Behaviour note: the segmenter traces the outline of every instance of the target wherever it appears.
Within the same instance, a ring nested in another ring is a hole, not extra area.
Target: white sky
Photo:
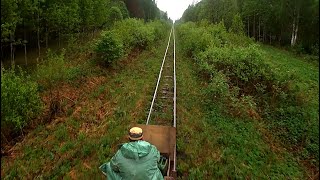
[[[201,0],[156,0],[156,1],[158,8],[165,12],[167,12],[169,18],[170,18],[174,21],[179,19],[182,15],[185,9],[187,9],[188,5],[191,4],[193,3],[191,2],[198,2]]]

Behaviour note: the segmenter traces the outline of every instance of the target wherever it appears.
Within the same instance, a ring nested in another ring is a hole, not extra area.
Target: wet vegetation
[[[11,61],[13,67],[1,69],[1,178],[6,179],[105,179],[98,167],[109,160],[117,150],[118,144],[126,142],[126,132],[132,125],[145,122],[172,22],[164,12],[160,11],[153,0],[121,0],[39,1],[17,1],[1,0],[1,32],[1,60]],[[250,0],[238,1],[234,0],[220,1],[203,0],[187,9],[179,22],[175,23],[176,40],[177,90],[177,161],[178,179],[316,179],[319,175],[319,60],[317,49],[319,36],[317,4],[309,1],[281,4],[285,1],[262,2]],[[37,64],[30,69],[25,69],[15,65],[15,51],[23,51],[26,55],[26,65],[30,60],[27,53],[33,48],[37,48]],[[41,51],[51,40],[59,44],[64,41],[66,45],[57,50]],[[299,18],[299,34],[290,26],[296,24]],[[284,17],[273,21],[275,13]],[[291,37],[297,39],[292,45]]]
[[[243,32],[228,32],[223,23],[213,25],[205,21],[197,23],[185,23],[178,26],[178,33],[183,52],[197,65],[197,75],[205,84],[202,90],[205,102],[207,121],[218,134],[213,140],[223,153],[218,162],[214,162],[204,165],[204,169],[200,168],[195,169],[195,175],[206,174],[215,178],[238,177],[263,177],[266,173],[269,177],[280,178],[286,173],[285,177],[302,178],[304,170],[298,168],[297,162],[306,167],[315,176],[319,162],[319,143],[317,139],[319,138],[318,97],[319,88],[318,83],[319,72],[314,64],[310,63],[287,52],[282,52],[273,48],[257,43],[245,36]],[[285,148],[289,151],[280,150],[281,156],[287,162],[279,162],[274,164],[276,160],[268,161],[273,158],[278,150],[270,150],[266,144]],[[239,171],[234,171],[232,166],[228,167],[230,163],[239,168]],[[225,166],[219,163],[224,159]],[[237,23],[235,17],[233,24]],[[236,174],[226,173],[230,171]],[[290,152],[293,156],[286,154]],[[292,64],[299,64],[298,67]]]

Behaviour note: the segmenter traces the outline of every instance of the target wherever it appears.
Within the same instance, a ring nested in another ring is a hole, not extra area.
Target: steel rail
[[[173,62],[174,68],[173,66],[174,72],[174,95],[173,99],[174,103],[174,120],[173,125],[176,129],[176,65],[175,48],[175,39],[174,24],[173,25],[173,45],[174,49],[173,56],[174,64]],[[173,172],[176,172],[176,145],[175,143],[174,153],[174,157]]]
[[[174,103],[174,118],[173,127],[176,127],[176,64],[175,49],[175,39],[174,26],[173,29],[173,41],[174,49],[173,56],[174,60],[173,65],[174,65],[173,69],[174,73],[173,71],[174,75],[174,95],[173,99]]]
[[[173,30],[173,25],[170,32],[170,33],[168,42],[165,53],[163,59],[159,74],[158,81],[157,79],[157,84],[155,89],[153,98],[150,108],[149,113],[147,119],[146,125],[150,124],[149,123],[150,118],[153,107],[154,102],[157,94],[157,91],[161,77],[162,72],[164,63],[165,61],[168,49],[168,48],[170,44],[171,35]]]

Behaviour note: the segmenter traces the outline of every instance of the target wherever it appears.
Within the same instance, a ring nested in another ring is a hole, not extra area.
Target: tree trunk
[[[256,39],[255,26],[255,14],[254,14],[253,27],[253,35],[254,39]]]
[[[46,27],[46,49],[48,49],[48,27]]]
[[[26,44],[27,40],[26,42],[26,34],[25,21],[23,21],[24,29],[24,40],[23,45],[24,43],[24,48],[25,60],[27,66],[27,57]]]
[[[262,34],[263,38],[263,42],[265,42],[265,26],[263,26],[263,36]]]
[[[14,65],[15,63],[15,45],[13,41],[15,40],[12,39],[10,44],[11,46],[11,57],[12,55],[11,60],[12,58],[11,64]]]
[[[83,26],[82,31],[81,37],[82,41],[83,43],[84,41],[85,28]]]
[[[259,31],[259,35],[258,39],[260,42],[261,36],[261,26],[260,15],[259,17],[259,23],[258,27]]]
[[[58,45],[60,49],[61,40],[60,33],[60,28],[58,31]]]
[[[40,46],[40,12],[39,8],[41,7],[39,7],[40,5],[39,3],[38,5],[38,30],[37,34],[38,38],[38,57],[39,59],[41,54],[40,49],[41,51]],[[38,2],[40,3],[40,1]]]
[[[247,29],[248,33],[247,31],[248,35],[249,38],[250,36],[250,22],[249,24],[250,20],[248,16],[248,25]]]
[[[37,33],[37,37],[38,43],[37,41],[38,47],[38,58],[40,58],[41,53],[40,38],[40,13],[38,9],[38,24]]]
[[[15,49],[16,49],[14,45],[13,47],[13,64],[15,64]]]
[[[271,32],[269,35],[269,43],[271,46]]]
[[[291,41],[291,46],[295,46],[297,38],[298,30],[299,16],[299,12],[298,12],[296,17],[294,17],[293,24],[292,34]]]
[[[27,66],[27,52],[26,43],[24,43],[25,57],[25,61]]]
[[[11,63],[12,65],[13,57],[13,43],[12,36],[10,33],[10,57]]]
[[[1,43],[1,61],[4,57],[3,50],[3,45]]]

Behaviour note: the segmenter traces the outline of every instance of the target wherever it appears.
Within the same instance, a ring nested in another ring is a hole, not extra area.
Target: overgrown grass
[[[316,65],[296,56],[286,51],[281,50],[268,46],[262,46],[262,48],[266,53],[266,58],[272,69],[276,71],[279,78],[289,81],[289,86],[296,95],[297,102],[301,105],[299,109],[291,109],[294,111],[299,111],[299,114],[293,113],[283,114],[283,111],[279,111],[277,117],[276,115],[269,126],[274,130],[274,133],[280,136],[284,141],[287,139],[292,139],[289,143],[293,144],[293,151],[299,155],[301,159],[312,158],[311,162],[317,166],[319,166],[319,143],[319,100],[319,69]],[[288,136],[276,130],[281,129],[289,129]],[[286,119],[283,123],[279,119]],[[298,123],[302,121],[305,124]],[[302,146],[304,148],[299,150]]]
[[[312,173],[316,173],[315,168],[310,168],[310,165],[318,168],[319,147],[319,143],[315,140],[319,138],[319,133],[318,102],[314,100],[319,98],[317,94],[319,88],[315,80],[318,76],[318,72],[313,65],[307,63],[299,59],[295,59],[289,54],[277,52],[270,55],[252,41],[244,36],[237,36],[226,31],[222,24],[212,25],[204,23],[195,24],[193,23],[187,23],[179,26],[178,30],[182,45],[182,49],[187,56],[191,57],[193,61],[197,64],[197,69],[198,75],[206,85],[203,91],[205,95],[203,99],[206,101],[207,112],[217,115],[208,117],[217,123],[214,127],[224,126],[232,132],[233,126],[245,126],[237,123],[240,120],[248,121],[248,119],[259,122],[262,126],[250,125],[253,127],[258,128],[260,133],[273,134],[272,138],[272,142],[282,142],[280,146],[286,147],[294,155],[296,159],[291,158],[285,158],[284,163],[289,163],[292,168],[288,171],[292,172],[290,176],[297,178],[303,174],[303,168],[300,168],[300,173],[295,174],[297,167],[297,162],[303,165],[302,161],[310,163],[307,166]],[[239,141],[247,139],[246,136],[259,136],[247,122],[248,126],[248,131],[239,132]],[[245,174],[245,167],[231,177],[245,176],[254,177],[263,177],[263,174],[272,174],[261,171],[257,174]],[[247,151],[259,151],[265,153],[268,147],[262,144]],[[286,167],[279,170],[271,164],[264,162],[263,164],[271,167],[270,171],[283,171],[284,174]],[[206,173],[205,169],[201,170],[197,169],[196,174]],[[230,154],[242,156],[245,155],[235,151]],[[261,159],[274,159],[273,156],[265,156]],[[233,139],[226,139],[231,141],[230,146],[237,142]],[[287,156],[285,150],[280,156]],[[260,138],[252,141],[261,141],[265,139]],[[253,168],[262,168],[255,164]],[[255,156],[253,161],[260,161]],[[226,130],[222,135],[229,134]],[[199,37],[199,34],[203,34],[203,38]],[[233,136],[238,136],[236,131]],[[281,174],[273,174],[276,177]],[[220,124],[218,118],[222,119]],[[232,160],[230,163],[237,162]],[[270,129],[265,132],[264,129]],[[214,177],[220,177],[215,174]]]
[[[30,132],[22,144],[18,144],[14,147],[15,157],[2,157],[1,166],[1,174],[3,178],[24,178],[31,179],[35,178],[54,179],[66,178],[85,179],[106,179],[98,168],[101,164],[107,162],[113,156],[117,149],[117,145],[127,141],[126,134],[129,127],[136,123],[145,121],[151,99],[166,43],[161,43],[161,47],[157,44],[151,45],[150,50],[137,54],[131,57],[130,53],[127,58],[120,59],[117,65],[108,69],[93,65],[81,65],[81,63],[77,63],[81,72],[75,71],[79,75],[71,76],[76,80],[70,83],[67,78],[61,82],[55,84],[52,90],[59,89],[60,97],[68,97],[66,106],[70,108],[71,112],[62,112],[56,115],[51,122],[41,126]],[[85,71],[89,72],[86,76],[82,76],[82,67],[90,68]],[[89,60],[85,58],[77,61],[83,62]],[[75,81],[80,81],[80,84],[75,85]]]
[[[234,118],[221,114],[221,110],[217,109],[208,111],[204,99],[206,98],[203,93],[206,85],[198,74],[198,67],[190,58],[183,56],[180,48],[177,59],[177,66],[178,102],[178,114],[177,126],[179,129],[177,138],[178,164],[178,174],[180,179],[239,179],[243,178],[262,179],[266,178],[277,179],[289,178],[296,179],[301,179],[304,175],[305,170],[299,166],[293,156],[288,153],[273,141],[264,132],[257,130],[265,128],[264,124],[258,121],[247,119]]]

